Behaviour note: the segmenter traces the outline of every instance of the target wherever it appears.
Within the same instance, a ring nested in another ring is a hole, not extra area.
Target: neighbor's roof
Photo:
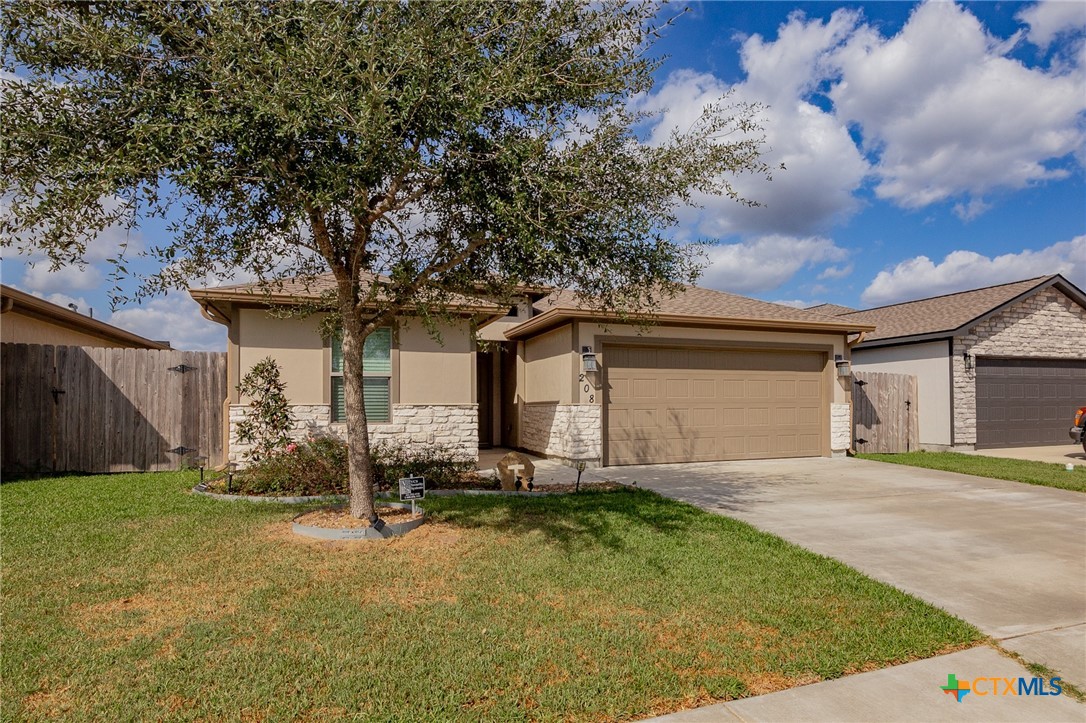
[[[51,324],[99,338],[125,347],[167,350],[171,348],[168,342],[151,340],[112,325],[49,302],[14,288],[0,284],[0,303],[5,313],[16,312]]]
[[[808,311],[812,311],[818,313],[833,316],[839,316],[857,311],[856,309],[836,304],[825,303],[809,307],[806,307]]]
[[[868,331],[875,328],[864,321],[845,320],[816,312],[758,300],[725,292],[687,285],[683,291],[672,298],[663,298],[650,318],[655,324],[740,328],[816,331],[842,333]],[[505,335],[512,340],[529,337],[572,319],[577,319],[615,323],[622,321],[618,313],[595,308],[580,299],[572,291],[560,290],[534,304],[539,315],[508,330]]]
[[[269,282],[265,286],[258,282],[212,287],[189,289],[189,293],[197,302],[204,303],[220,301],[261,305],[287,305],[296,304],[309,300],[316,300],[335,291],[335,279],[331,273],[308,278],[291,278]],[[490,314],[506,311],[507,307],[495,305],[483,299],[454,295],[451,306],[459,312]],[[376,277],[382,281],[387,281],[387,277]]]
[[[916,341],[926,338],[941,338],[954,336],[1006,307],[1047,287],[1054,286],[1086,307],[1086,297],[1083,292],[1060,275],[1056,274],[950,294],[848,313],[837,318],[875,325],[876,331],[867,335],[861,346],[866,346],[875,341],[891,340],[898,341]]]

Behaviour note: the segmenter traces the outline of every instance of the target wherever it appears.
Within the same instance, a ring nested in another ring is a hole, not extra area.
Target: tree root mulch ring
[[[296,524],[331,529],[352,529],[367,528],[371,526],[369,521],[352,516],[347,507],[338,507],[311,511],[302,515],[295,519]],[[410,509],[384,506],[378,506],[376,510],[380,518],[388,524],[403,523],[422,518],[421,512],[413,515]]]

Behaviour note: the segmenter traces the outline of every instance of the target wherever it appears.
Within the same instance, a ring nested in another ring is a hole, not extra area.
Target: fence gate
[[[917,399],[917,377],[910,375],[889,373],[853,371],[852,396],[853,422],[853,439],[855,451],[865,453],[900,453],[918,449],[919,439],[919,423]]]
[[[226,395],[226,353],[39,345],[5,343],[0,346],[0,395],[3,415],[2,436],[2,468],[3,476],[71,472],[159,471],[177,469],[183,457],[206,456],[211,466],[222,463],[222,406]]]

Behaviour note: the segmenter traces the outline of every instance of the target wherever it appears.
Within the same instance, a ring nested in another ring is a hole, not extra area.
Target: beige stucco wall
[[[0,315],[0,341],[5,342],[36,344],[128,348],[134,345],[116,340],[81,332],[32,317],[25,316],[16,309]]]
[[[282,378],[286,385],[286,394],[291,404],[324,404],[329,402],[327,397],[329,386],[325,364],[325,345],[318,332],[319,316],[313,316],[302,319],[273,317],[265,309],[238,309],[234,322],[237,326],[239,374],[242,378],[258,361],[270,356],[279,366]]]
[[[441,327],[441,343],[431,337],[421,323],[401,323],[398,334],[399,364],[398,382],[399,386],[399,404],[469,404],[475,402],[476,392],[474,362],[474,349],[468,321]]]
[[[235,315],[235,329],[231,336],[231,352],[236,335],[239,379],[256,363],[269,355],[278,363],[287,388],[287,399],[294,405],[330,404],[330,349],[318,332],[321,314],[301,319],[272,317],[267,311],[258,309],[239,309]],[[469,322],[465,321],[441,326],[440,342],[431,337],[421,323],[403,322],[397,331],[393,354],[393,401],[404,404],[470,404],[474,402],[474,351]]]
[[[947,339],[919,344],[867,349],[853,349],[852,354],[852,367],[858,371],[881,372],[913,375],[917,377],[919,434],[921,445],[930,445],[938,447],[951,445],[951,402],[950,347]]]
[[[522,300],[516,304],[518,311],[515,316],[505,316],[482,327],[477,335],[480,340],[502,342],[507,342],[506,331],[528,320],[532,315],[532,307],[528,301]]]
[[[564,404],[572,403],[574,376],[572,337],[572,325],[567,325],[524,342],[524,362],[523,377],[524,401],[528,403],[545,402]]]

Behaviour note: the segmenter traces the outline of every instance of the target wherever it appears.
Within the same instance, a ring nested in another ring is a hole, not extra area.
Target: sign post
[[[401,502],[411,501],[412,516],[417,515],[416,508],[416,500],[425,498],[425,480],[422,476],[402,478],[399,481],[399,497]]]

